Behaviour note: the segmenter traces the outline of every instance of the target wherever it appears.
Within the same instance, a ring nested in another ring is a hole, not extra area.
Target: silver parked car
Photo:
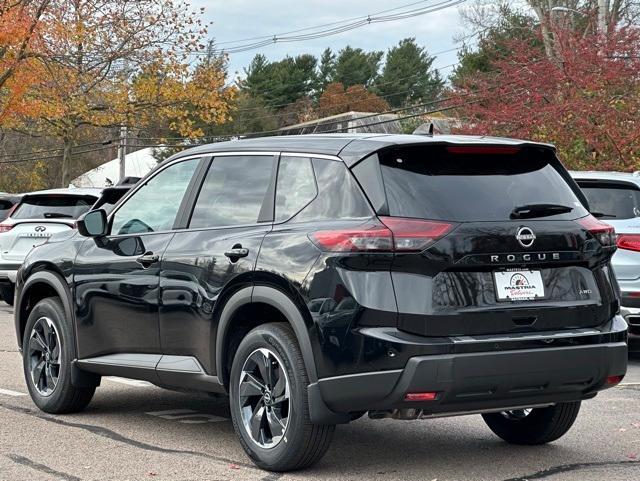
[[[618,250],[611,261],[621,290],[622,312],[629,325],[629,337],[630,351],[640,352],[640,172],[631,173],[609,172],[577,172],[570,172],[587,198],[593,215],[613,226],[618,234],[617,244]]]

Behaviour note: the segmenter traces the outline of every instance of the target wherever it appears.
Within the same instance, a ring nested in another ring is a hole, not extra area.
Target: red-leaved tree
[[[467,133],[498,135],[527,138],[556,144],[564,161],[570,168],[606,170],[640,170],[640,29],[633,27],[624,27],[608,34],[606,39],[595,34],[584,36],[567,31],[556,32],[558,55],[557,59],[549,59],[535,42],[515,40],[509,45],[509,54],[493,61],[493,70],[488,73],[479,73],[456,88],[450,104],[465,121],[461,130]]]

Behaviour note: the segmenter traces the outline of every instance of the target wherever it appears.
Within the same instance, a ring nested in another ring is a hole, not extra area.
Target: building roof
[[[286,136],[276,136],[235,140],[204,145],[183,151],[166,160],[170,160],[190,155],[205,154],[217,152],[239,151],[296,152],[338,156],[350,166],[367,156],[383,148],[398,145],[440,144],[459,145],[504,145],[508,146],[535,145],[554,149],[552,145],[514,139],[482,136],[438,135],[431,136],[421,135],[367,134],[350,134],[321,134]]]
[[[625,172],[609,171],[569,171],[572,177],[577,180],[606,181],[619,181],[630,182],[640,186],[640,172],[629,173]]]
[[[54,189],[50,189],[30,192],[22,195],[29,197],[39,195],[58,195],[81,196],[91,196],[98,197],[101,195],[102,189],[98,188],[58,188]]]
[[[100,165],[81,175],[72,181],[71,184],[78,187],[102,187],[116,184],[119,180],[119,159],[117,158]],[[153,156],[153,148],[144,148],[127,154],[125,164],[125,176],[134,177],[143,177],[157,165],[158,161]]]

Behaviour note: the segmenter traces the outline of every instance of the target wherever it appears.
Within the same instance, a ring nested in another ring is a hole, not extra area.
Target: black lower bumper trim
[[[624,341],[604,344],[505,351],[411,357],[404,369],[342,376],[322,379],[318,382],[322,398],[330,410],[336,413],[411,408],[421,408],[426,414],[457,413],[466,411],[493,410],[501,407],[534,405],[581,400],[593,397],[596,392],[607,387],[605,383],[608,376],[625,375],[627,363],[627,346]],[[404,401],[405,394],[410,392],[438,392],[436,400],[418,403]]]

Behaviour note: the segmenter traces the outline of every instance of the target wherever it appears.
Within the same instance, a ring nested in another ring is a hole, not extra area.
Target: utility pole
[[[126,159],[127,135],[127,127],[123,125],[120,128],[120,133],[118,149],[119,167],[119,181],[123,180],[126,175],[125,173]]]
[[[607,19],[609,7],[609,0],[598,0],[598,32],[601,37],[605,38],[607,34]]]

